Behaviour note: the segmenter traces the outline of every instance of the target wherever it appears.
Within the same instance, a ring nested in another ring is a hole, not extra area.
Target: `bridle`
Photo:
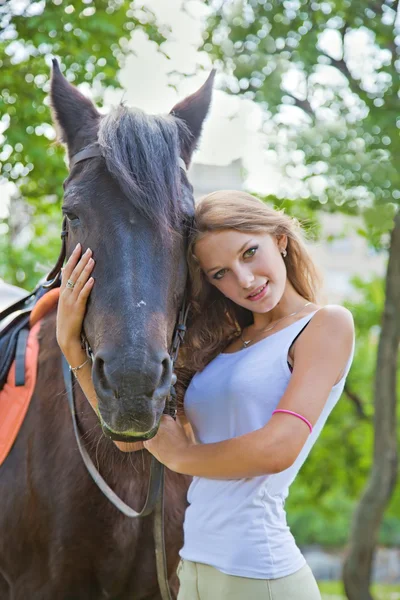
[[[169,589],[164,534],[164,466],[152,454],[147,496],[144,506],[140,512],[136,511],[120,499],[101,476],[92,461],[81,439],[78,422],[77,423],[74,395],[74,377],[64,356],[62,360],[63,373],[76,441],[83,461],[89,473],[100,490],[106,497],[121,513],[130,518],[138,518],[147,516],[154,512],[153,530],[158,584],[160,589],[162,600],[173,600]],[[173,376],[169,395],[166,401],[164,413],[176,418],[177,404],[175,388],[176,378],[174,368],[179,352],[180,346],[184,339],[188,314],[190,308],[185,291],[184,297],[175,328],[172,343],[169,352],[172,364]],[[64,217],[61,231],[62,247],[56,264],[47,277],[47,282],[43,286],[48,289],[58,286],[61,278],[61,269],[66,257],[66,239],[68,235],[66,224],[66,217]],[[98,143],[94,143],[73,156],[70,161],[70,171],[78,163],[93,158],[102,156],[101,149]],[[86,351],[89,357],[92,353],[85,336],[83,336],[83,341],[86,347]],[[179,165],[186,173],[186,166],[182,158],[179,158]]]

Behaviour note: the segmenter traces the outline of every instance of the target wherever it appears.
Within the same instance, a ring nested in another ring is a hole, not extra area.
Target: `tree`
[[[385,299],[377,357],[374,392],[375,433],[372,470],[354,517],[349,550],[344,573],[345,590],[350,600],[371,600],[370,581],[373,555],[383,514],[395,487],[397,474],[396,405],[397,397],[396,380],[400,334],[400,174],[396,166],[400,154],[398,80],[400,70],[398,0],[368,0],[364,2],[346,0],[306,1],[259,0],[218,2],[209,1],[211,10],[204,48],[231,76],[226,78],[226,88],[234,93],[240,93],[262,104],[266,112],[265,130],[269,133],[270,144],[280,163],[286,162],[286,171],[301,182],[302,204],[315,210],[337,211],[363,215],[365,226],[359,231],[377,248],[387,250],[389,256],[385,287]]]
[[[62,182],[66,175],[63,149],[52,144],[55,137],[48,100],[51,57],[58,56],[68,80],[78,85],[85,82],[100,107],[103,89],[108,86],[120,87],[116,76],[128,50],[131,31],[140,29],[159,46],[166,37],[159,31],[151,12],[143,8],[136,8],[129,0],[87,0],[83,1],[47,0],[42,2],[7,2],[0,6],[0,65],[1,71],[0,104],[0,129],[4,137],[0,158],[0,179],[16,182],[18,193],[11,199],[10,215],[0,222],[0,253],[3,258],[0,268],[0,276],[17,285],[23,285],[29,289],[36,285],[39,275],[48,272],[58,253],[60,244]]]

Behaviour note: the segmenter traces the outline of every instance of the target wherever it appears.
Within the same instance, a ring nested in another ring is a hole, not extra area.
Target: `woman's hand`
[[[188,438],[183,427],[178,420],[176,422],[171,416],[163,415],[161,419],[160,427],[155,437],[150,440],[144,442],[144,447],[162,463],[173,471],[179,472],[179,461],[182,456],[193,444]]]
[[[90,275],[95,263],[91,256],[92,252],[89,248],[80,259],[81,247],[79,243],[74,250],[62,272],[62,280],[59,299],[57,317],[57,341],[62,351],[71,365],[74,361],[74,357],[82,356],[81,342],[80,339],[83,321],[86,308],[87,300],[91,291],[94,281]],[[67,287],[67,281],[74,283],[73,287]]]

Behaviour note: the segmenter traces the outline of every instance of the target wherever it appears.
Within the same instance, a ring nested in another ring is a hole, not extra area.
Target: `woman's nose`
[[[244,270],[238,272],[237,277],[239,285],[244,289],[246,289],[250,288],[254,281],[254,275],[250,272],[252,271]]]

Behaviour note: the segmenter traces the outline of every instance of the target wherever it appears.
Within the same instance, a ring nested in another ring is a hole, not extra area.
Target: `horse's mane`
[[[101,119],[98,138],[108,171],[114,176],[125,195],[144,216],[164,229],[168,227],[178,228],[183,218],[183,204],[180,200],[182,186],[178,159],[180,155],[181,141],[190,135],[185,123],[169,115],[147,115],[140,110],[128,108],[121,104]]]

